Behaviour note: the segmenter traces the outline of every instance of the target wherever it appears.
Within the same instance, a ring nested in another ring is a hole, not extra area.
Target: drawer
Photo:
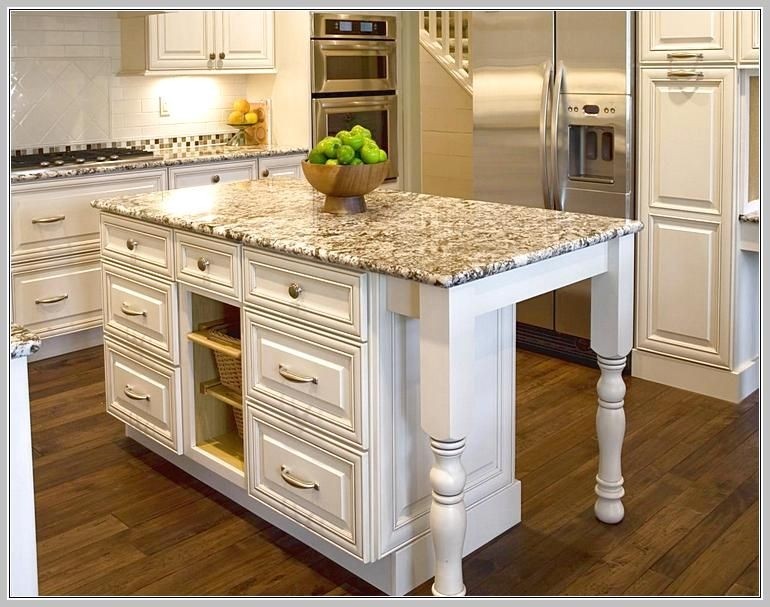
[[[105,300],[104,319],[105,330],[132,344],[145,349],[165,359],[175,365],[178,361],[178,335],[176,286],[172,283],[151,278],[133,273],[111,264],[105,263],[103,267]]]
[[[175,231],[176,245],[176,278],[181,282],[211,290],[236,299],[240,299],[240,249],[239,245],[212,238],[198,236],[187,233]]]
[[[211,165],[200,165],[168,168],[170,189],[226,183],[237,181],[257,179],[257,162],[253,160],[248,162],[226,163],[218,163]]]
[[[49,180],[38,183],[16,185],[11,190],[11,255],[14,262],[37,260],[50,256],[94,251],[99,248],[99,212],[90,206],[90,200],[129,194],[146,193],[165,189],[165,170],[127,176],[102,176],[95,178],[81,178]]]
[[[366,470],[368,454],[344,450],[337,445],[320,439],[281,420],[250,404],[247,408],[248,442],[247,465],[249,494],[258,500],[264,502],[318,535],[345,549],[361,559],[366,560],[363,532],[365,528],[363,503],[368,475]]]
[[[178,454],[181,454],[181,436],[180,387],[179,370],[145,359],[137,360],[137,355],[115,341],[105,338],[105,375],[106,407],[108,413]]]
[[[247,331],[247,394],[258,399],[263,393],[276,399],[277,406],[296,419],[367,448],[368,441],[367,422],[368,407],[362,406],[362,395],[367,394],[365,373],[367,354],[367,344],[354,344],[306,330],[285,321],[279,321],[268,316],[247,311],[245,315]]]
[[[14,320],[42,337],[50,337],[102,326],[101,264],[96,254],[58,259],[44,263],[26,264],[21,270],[14,268],[11,278],[12,284],[12,307]]]
[[[366,310],[367,274],[335,268],[325,265],[291,258],[263,251],[244,248],[245,288],[244,300],[249,303],[265,307],[301,320],[317,324],[329,329],[359,337],[363,341],[367,340],[367,314]]]
[[[102,254],[106,257],[128,265],[132,268],[142,268],[169,278],[173,277],[172,266],[172,233],[170,229],[130,220],[102,212],[101,224]]]
[[[301,163],[307,156],[303,154],[301,155],[280,156],[272,157],[263,157],[259,159],[259,179],[274,177],[305,179],[301,169]]]

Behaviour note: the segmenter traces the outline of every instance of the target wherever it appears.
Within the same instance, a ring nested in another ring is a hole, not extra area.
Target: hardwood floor
[[[758,488],[759,484],[758,394],[736,405],[629,377],[626,403],[627,429],[624,457],[626,519],[616,527],[598,523],[592,513],[596,452],[593,392],[597,371],[526,352],[518,353],[517,474],[523,486],[523,522],[464,559],[465,582],[470,595],[757,595],[759,582]],[[123,425],[105,413],[102,350],[95,348],[29,365],[33,441],[40,593],[47,595],[373,595],[380,592],[306,546],[239,507],[123,435]],[[413,590],[413,594],[430,594],[430,581]]]

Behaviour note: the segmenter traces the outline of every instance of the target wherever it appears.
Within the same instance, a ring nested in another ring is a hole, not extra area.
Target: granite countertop
[[[10,354],[12,359],[27,357],[32,354],[38,351],[41,342],[37,335],[29,331],[24,327],[20,325],[12,323],[10,327]]]
[[[182,165],[255,158],[296,154],[305,154],[309,151],[306,147],[278,146],[202,146],[188,151],[174,151],[160,152],[152,158],[87,166],[69,166],[59,169],[50,168],[11,172],[10,177],[11,184],[22,183],[58,178],[105,174]]]
[[[755,211],[739,215],[739,220],[744,222],[751,223],[759,223],[759,211]]]
[[[642,223],[636,221],[381,189],[366,195],[368,211],[357,215],[336,216],[321,212],[324,197],[303,180],[283,179],[265,179],[95,200],[91,204],[96,208],[119,215],[241,242],[248,245],[446,287],[454,286],[642,230]]]

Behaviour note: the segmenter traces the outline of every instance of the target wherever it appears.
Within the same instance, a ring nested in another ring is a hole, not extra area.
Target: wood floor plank
[[[68,553],[100,540],[111,537],[129,528],[124,523],[111,514],[88,520],[83,524],[45,540],[38,542],[37,548],[38,554],[38,563],[41,568],[47,568],[47,557],[51,556],[51,560],[55,560]]]

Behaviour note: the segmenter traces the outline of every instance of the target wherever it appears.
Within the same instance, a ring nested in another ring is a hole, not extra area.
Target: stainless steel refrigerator
[[[635,59],[635,14],[631,11],[473,11],[471,23],[471,65],[473,84],[474,198],[485,200],[610,216],[633,217],[633,134]],[[589,337],[590,281],[525,301],[517,307],[517,321],[576,337]]]

